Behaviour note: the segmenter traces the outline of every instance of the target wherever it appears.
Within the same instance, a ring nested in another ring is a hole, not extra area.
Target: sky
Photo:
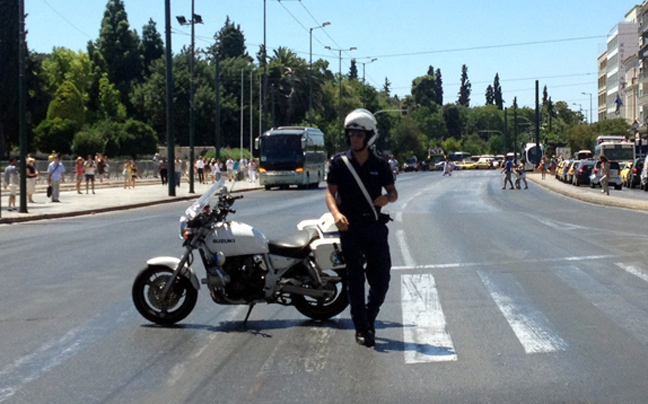
[[[472,0],[265,0],[266,40],[269,54],[282,45],[309,61],[309,30],[330,21],[328,27],[313,29],[313,60],[320,58],[330,61],[330,70],[337,73],[339,69],[339,51],[324,48],[342,49],[341,71],[348,74],[351,58],[357,59],[360,78],[364,67],[366,82],[381,90],[387,77],[391,83],[391,93],[402,97],[410,93],[412,80],[426,74],[430,65],[442,72],[445,104],[455,102],[458,97],[462,64],[468,66],[468,78],[472,84],[471,106],[484,105],[486,88],[498,73],[506,107],[511,106],[516,96],[519,106],[535,107],[535,81],[539,80],[540,94],[546,85],[552,101],[566,101],[572,110],[582,110],[589,120],[590,96],[593,107],[593,121],[597,120],[598,56],[605,51],[607,35],[639,1],[614,0],[556,0],[533,1],[507,0],[490,1]],[[56,46],[85,51],[88,40],[97,40],[107,0],[25,0],[27,37],[29,49],[47,54]],[[254,56],[264,40],[264,0],[195,0],[195,14],[201,15],[204,23],[195,25],[196,48],[205,48],[213,42],[213,37],[223,26],[228,16],[244,32],[248,53]],[[142,28],[151,18],[164,39],[164,0],[123,0],[131,27],[141,35]],[[172,30],[172,46],[175,53],[191,42],[191,26],[179,26],[174,16],[191,14],[191,0],[171,0]]]

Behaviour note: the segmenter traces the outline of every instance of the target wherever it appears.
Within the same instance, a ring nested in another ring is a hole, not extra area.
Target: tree
[[[117,90],[113,84],[109,80],[107,74],[104,73],[100,80],[99,93],[99,108],[97,112],[99,119],[106,120],[114,120],[118,122],[124,122],[127,115],[125,106],[121,103],[119,90]]]
[[[77,123],[81,127],[85,122],[85,114],[82,96],[74,84],[70,80],[65,80],[58,89],[54,98],[50,103],[47,113],[47,119],[51,120],[55,118],[68,119]]]
[[[441,70],[437,68],[435,73],[434,75],[437,88],[436,89],[436,98],[435,102],[439,105],[443,105],[443,84]]]
[[[244,33],[241,29],[240,25],[235,25],[230,19],[228,15],[225,24],[214,36],[216,43],[209,48],[209,53],[217,53],[222,59],[243,57],[252,61],[246,50]]]
[[[158,140],[154,130],[149,126],[142,122],[130,119],[124,124],[124,133],[120,140],[120,147],[121,155],[134,157],[134,159],[141,155],[152,154],[157,150],[157,142]]]
[[[165,50],[161,35],[157,30],[155,22],[151,18],[146,26],[144,26],[142,32],[142,49],[144,73],[144,77],[148,76],[151,72],[150,69],[153,62],[163,57]]]
[[[108,0],[101,26],[99,37],[96,42],[96,47],[105,62],[106,71],[110,80],[120,92],[124,104],[129,105],[128,95],[131,85],[141,79],[143,70],[143,57],[141,52],[140,41],[136,32],[130,30],[123,0]]]
[[[503,110],[503,96],[498,73],[497,72],[494,79],[493,88],[494,102],[496,106],[497,106],[499,110]]]
[[[460,110],[460,106],[456,105],[449,104],[443,107],[443,117],[445,121],[447,127],[448,135],[457,139],[461,139],[462,137],[464,125],[461,115]]]
[[[106,139],[98,132],[90,129],[86,129],[75,134],[72,144],[71,150],[74,155],[81,156],[93,155],[96,153],[104,153],[105,143],[106,145]]]
[[[68,154],[71,150],[71,146],[75,135],[80,128],[79,122],[68,119],[63,119],[59,117],[42,121],[35,130],[35,144],[37,149],[43,151],[55,150],[64,154]]]
[[[65,80],[72,82],[81,94],[85,104],[88,99],[88,95],[92,82],[92,66],[88,54],[82,51],[76,52],[66,48],[60,47],[55,47],[50,55],[42,62],[42,70],[45,74],[48,92],[53,95]]]
[[[386,95],[388,98],[390,95],[390,91],[392,83],[391,83],[387,77],[385,77],[385,80],[383,86],[383,91]]]
[[[494,94],[493,87],[490,85],[488,85],[485,96],[486,98],[486,105],[494,105]]]
[[[426,75],[417,78],[413,80],[411,92],[414,103],[423,106],[430,108],[432,110],[436,111],[435,102],[436,98],[436,88],[437,88],[435,80],[433,76]]]
[[[468,78],[468,67],[464,64],[463,66],[462,64],[461,83],[459,93],[458,104],[469,108],[470,102],[471,88],[471,84]]]

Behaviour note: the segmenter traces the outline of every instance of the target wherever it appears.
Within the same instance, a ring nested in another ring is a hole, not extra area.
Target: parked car
[[[564,167],[567,161],[565,160],[563,160],[558,163],[558,164],[554,174],[556,179],[561,180],[561,176],[564,169]]]
[[[641,170],[640,179],[640,186],[643,190],[648,192],[648,158],[646,158],[644,162],[643,167]]]
[[[559,178],[562,182],[567,182],[567,176],[570,168],[573,163],[574,160],[567,160],[563,166],[563,167],[560,174],[561,174]]]
[[[608,180],[608,186],[614,186],[614,189],[618,190],[622,189],[622,185],[620,173],[620,167],[618,162],[613,161],[609,162],[610,166],[610,177]],[[602,176],[601,167],[601,161],[596,161],[595,165],[590,175],[590,187],[601,186],[600,181]]]
[[[590,181],[591,170],[592,170],[595,164],[595,160],[581,160],[575,168],[574,173],[572,179],[572,184],[575,186],[585,185],[589,185]]]
[[[566,181],[564,182],[571,183],[572,183],[575,170],[581,161],[582,160],[573,160],[570,165],[566,177],[565,175]]]
[[[489,169],[493,168],[493,161],[496,159],[493,157],[480,157],[478,161],[475,164],[475,168],[478,169]]]
[[[644,166],[644,158],[636,158],[632,164],[628,173],[625,184],[628,187],[632,189],[640,185],[641,183],[641,172]]]

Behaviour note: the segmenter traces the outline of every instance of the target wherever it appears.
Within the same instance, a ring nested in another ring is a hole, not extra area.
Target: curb
[[[0,218],[0,224],[4,224],[21,223],[33,221],[72,217],[90,215],[109,212],[134,209],[168,203],[190,200],[200,198],[203,194],[196,194],[187,196],[174,197],[171,199],[162,199],[136,203],[125,205],[114,206],[94,209],[80,210],[65,212],[53,213],[37,214],[30,216],[10,218]],[[252,187],[252,188],[230,191],[230,193],[239,193],[263,189],[263,187]]]
[[[555,179],[549,177],[547,180],[543,180],[527,175],[527,179],[547,190],[551,191],[557,194],[584,202],[602,206],[606,206],[618,208],[644,211],[648,211],[648,201],[627,199],[619,200],[618,197],[581,192],[574,192],[574,190],[566,190],[562,183],[553,184],[549,183]]]

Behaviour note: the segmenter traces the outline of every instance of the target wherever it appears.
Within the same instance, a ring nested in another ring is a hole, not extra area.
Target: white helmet
[[[369,147],[374,143],[378,136],[377,122],[373,114],[367,110],[361,108],[353,111],[345,117],[345,135],[347,144],[350,144],[350,140],[348,134],[348,130],[362,130],[368,133],[365,139],[365,147]]]

